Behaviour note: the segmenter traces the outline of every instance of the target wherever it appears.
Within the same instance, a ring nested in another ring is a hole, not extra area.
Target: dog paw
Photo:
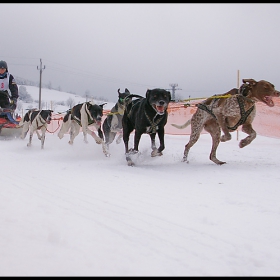
[[[231,135],[222,135],[220,138],[221,142],[225,142],[231,140]]]
[[[245,140],[247,139],[244,139],[240,141],[239,146],[241,148],[242,148],[248,145],[248,141]]]
[[[182,159],[182,163],[183,162],[189,163],[189,161],[188,161],[186,156],[185,155]]]
[[[95,140],[96,144],[100,144],[104,141],[99,137],[95,138]]]
[[[104,150],[103,152],[106,157],[110,157],[111,155],[109,152]]]
[[[59,139],[62,139],[64,135],[58,134]]]
[[[158,150],[156,149],[151,152],[151,157],[160,156],[164,155],[161,153],[163,152],[158,152]]]
[[[128,167],[129,166],[134,166],[135,165],[130,156],[131,155],[129,152],[125,154]],[[131,148],[130,150],[132,150]]]
[[[128,160],[127,162],[128,166],[133,166],[131,167],[135,166],[134,162],[132,160]]]
[[[128,154],[131,155],[136,154],[140,151],[136,150],[135,150],[131,148],[130,150],[129,148]]]

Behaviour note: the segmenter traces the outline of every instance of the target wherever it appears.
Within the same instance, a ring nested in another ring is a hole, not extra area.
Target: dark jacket
[[[16,105],[18,97],[18,87],[13,76],[14,75],[9,74],[9,80],[10,98],[11,98],[13,102],[13,106],[10,102],[9,97],[9,93],[7,90],[1,91],[1,87],[0,90],[0,107],[3,108],[8,108],[10,107],[14,109],[16,108]],[[7,75],[2,75],[1,77],[0,75],[0,83],[1,85],[1,80],[7,77]],[[7,72],[5,73],[7,74]]]
[[[18,99],[18,87],[12,74],[8,74],[10,75],[9,78],[9,88],[11,92],[11,98],[14,99]],[[1,84],[1,79],[3,79],[7,76],[1,77],[0,75],[0,82]]]

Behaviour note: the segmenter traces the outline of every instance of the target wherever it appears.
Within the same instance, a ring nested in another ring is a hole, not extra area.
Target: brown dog
[[[256,131],[252,128],[252,123],[256,114],[255,102],[262,102],[271,107],[275,106],[272,97],[280,97],[280,92],[275,90],[274,85],[264,80],[257,82],[253,79],[243,79],[243,84],[238,91],[238,89],[233,89],[225,94],[213,96],[198,104],[197,105],[197,110],[192,117],[192,118],[182,125],[171,124],[174,126],[181,129],[191,124],[191,133],[189,142],[185,145],[183,161],[187,161],[188,154],[190,149],[199,139],[201,131],[204,129],[211,134],[212,140],[212,147],[210,155],[210,160],[219,165],[226,163],[217,159],[216,156],[216,150],[221,140],[223,142],[231,140],[231,132],[235,131],[240,126],[242,126],[242,131],[249,135],[239,142],[239,147],[242,148],[250,144],[256,137]],[[221,129],[224,133],[221,137]]]

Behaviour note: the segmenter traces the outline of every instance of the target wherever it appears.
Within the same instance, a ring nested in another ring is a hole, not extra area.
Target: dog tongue
[[[265,96],[264,99],[265,103],[270,107],[273,107],[274,105],[274,103],[271,97],[269,96]]]
[[[156,106],[157,111],[161,113],[165,112],[164,111],[164,106]]]

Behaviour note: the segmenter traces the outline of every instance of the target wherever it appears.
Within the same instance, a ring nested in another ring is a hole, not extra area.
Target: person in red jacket
[[[8,67],[6,61],[1,60],[0,63],[0,107],[3,108],[8,108],[14,110],[16,109],[18,96],[18,87],[14,78],[13,75],[8,72]]]

